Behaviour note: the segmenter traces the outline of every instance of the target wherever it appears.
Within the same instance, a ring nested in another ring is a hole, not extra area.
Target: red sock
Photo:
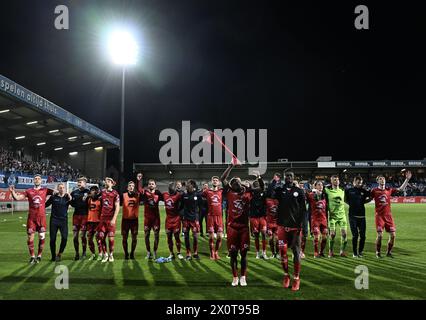
[[[300,276],[301,265],[300,262],[294,262],[294,277],[297,278]]]
[[[233,254],[232,253],[230,260],[231,258],[231,267],[233,275],[233,277],[238,277],[237,259],[237,256]]]
[[[376,241],[376,252],[380,253],[381,249],[381,239],[377,238]]]
[[[179,233],[176,233],[175,236],[175,240],[178,254],[179,253],[181,252],[181,242]]]
[[[167,237],[169,252],[173,252],[173,241],[172,234],[168,234]]]
[[[301,243],[301,251],[304,253],[306,245],[306,238],[302,236]]]
[[[218,237],[217,241],[216,239],[215,251],[218,251],[220,249],[222,242],[222,238],[220,237]]]
[[[274,240],[272,239],[270,239],[269,244],[270,244],[270,248],[273,256],[274,254],[275,256],[275,251]]]
[[[213,255],[214,245],[214,240],[212,236],[211,238],[210,236],[209,241],[210,254],[211,256]]]
[[[106,240],[107,239],[103,238],[101,244],[102,242],[102,249],[104,254],[107,254],[107,251]]]
[[[285,245],[281,247],[280,246],[280,251],[282,266],[285,273],[288,274],[288,261],[287,250],[287,246]]]
[[[83,235],[82,238],[82,250],[83,254],[86,253],[87,245],[87,239],[86,235]]]
[[[196,235],[193,240],[194,254],[198,254],[198,238]]]
[[[323,253],[325,249],[327,241],[327,237],[325,233],[323,236],[322,236],[320,253]]]
[[[262,239],[262,249],[264,253],[266,250],[266,239]]]
[[[390,253],[393,247],[394,243],[393,241],[389,241],[387,247],[387,252]]]
[[[109,237],[109,252],[112,254],[114,251],[114,238]]]
[[[34,257],[34,241],[32,240],[27,240],[27,243],[29,251],[31,257]]]
[[[95,245],[93,239],[93,237],[90,237],[88,241],[89,249],[93,255],[94,253],[95,255]]]
[[[38,252],[38,256],[41,256],[42,254],[45,242],[45,239],[39,239]]]
[[[150,244],[150,240],[149,237],[145,237],[145,243],[147,252],[151,252]]]
[[[256,252],[259,252],[259,237],[255,237],[255,244]]]
[[[319,239],[316,235],[314,238],[314,252],[317,253],[318,253],[318,249]]]

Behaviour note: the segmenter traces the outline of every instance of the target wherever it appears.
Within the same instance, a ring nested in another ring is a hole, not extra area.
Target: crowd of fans
[[[404,193],[405,196],[426,196],[426,177],[417,176],[419,177],[413,176],[408,185]],[[386,184],[390,187],[397,188],[402,185],[405,179],[403,175],[399,175],[395,176],[385,172]],[[378,186],[378,183],[376,182],[376,178],[378,174],[373,173],[369,176],[363,176],[365,188],[371,189]],[[348,175],[341,177],[341,187],[346,188],[352,187],[353,176]],[[309,183],[306,183],[305,188],[309,188],[308,184],[313,184],[314,181],[310,179],[305,179],[309,181]],[[296,177],[300,181],[304,181],[304,177]],[[329,179],[325,179],[326,185]]]
[[[82,172],[78,169],[72,167],[66,163],[53,162],[53,161],[46,159],[42,159],[38,161],[31,160],[23,156],[22,151],[10,151],[0,147],[0,171],[7,175],[8,174],[23,175],[29,175],[40,174],[48,177],[48,182],[55,182],[76,181],[77,178],[82,175]],[[96,183],[97,179],[89,179],[89,182]]]

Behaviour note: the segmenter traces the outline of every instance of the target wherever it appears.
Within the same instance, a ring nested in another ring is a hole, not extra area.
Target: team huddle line
[[[369,190],[364,187],[362,177],[355,177],[352,187],[345,190],[340,187],[340,181],[337,175],[331,177],[330,186],[325,187],[323,181],[316,181],[309,191],[295,181],[293,172],[285,172],[283,181],[281,174],[276,173],[266,188],[262,178],[256,171],[254,182],[243,181],[238,177],[229,178],[232,168],[238,164],[234,159],[220,177],[214,175],[211,179],[211,188],[207,183],[199,190],[195,181],[191,179],[183,183],[178,181],[169,183],[167,193],[157,190],[155,180],[149,179],[146,188],[142,183],[143,173],[137,174],[136,182],[130,181],[122,198],[122,211],[121,232],[125,259],[134,259],[137,243],[139,206],[143,201],[144,211],[144,230],[147,259],[156,259],[159,242],[160,222],[159,202],[163,200],[166,213],[165,228],[170,256],[166,259],[199,259],[198,246],[200,223],[205,215],[209,238],[210,260],[218,260],[223,237],[225,237],[232,271],[232,286],[247,286],[247,255],[250,245],[250,235],[255,238],[256,258],[269,259],[266,252],[268,238],[272,257],[280,260],[284,271],[283,287],[298,291],[300,286],[301,261],[305,258],[305,248],[309,233],[313,234],[314,258],[325,258],[325,249],[328,243],[328,258],[334,258],[334,245],[337,226],[341,233],[340,256],[346,257],[348,223],[344,204],[349,204],[349,223],[352,235],[353,258],[363,258],[366,228],[365,215],[365,203],[375,200],[376,256],[381,259],[381,244],[384,230],[389,233],[386,256],[392,257],[396,228],[392,217],[390,200],[392,195],[405,189],[411,176],[409,170],[405,174],[406,179],[400,188],[387,188],[384,176],[377,176],[378,187]],[[65,185],[60,183],[55,191],[41,186],[41,175],[34,175],[34,186],[19,195],[13,186],[9,186],[14,200],[28,200],[29,208],[27,223],[27,243],[30,255],[30,264],[40,263],[44,246],[46,229],[46,207],[52,206],[50,222],[50,248],[53,261],[59,262],[67,244],[68,226],[68,209],[70,205],[74,208],[73,219],[73,240],[76,260],[86,257],[87,243],[91,254],[88,260],[97,260],[105,263],[114,261],[114,243],[117,219],[120,208],[120,194],[114,189],[115,181],[110,177],[105,178],[105,187],[101,190],[96,186],[86,188],[86,178],[82,177],[77,180],[77,189],[68,194],[65,190]],[[293,282],[290,276],[288,262],[288,248],[293,251]],[[35,232],[39,235],[37,257],[34,248]],[[56,238],[59,230],[61,237],[60,248],[56,251]],[[186,255],[182,255],[181,232],[183,232]],[[154,242],[152,250],[150,240],[151,230],[154,234]],[[82,256],[78,253],[81,234]],[[129,234],[131,238],[131,249],[127,248]],[[225,210],[225,225],[222,219]],[[260,251],[260,239],[263,245]]]

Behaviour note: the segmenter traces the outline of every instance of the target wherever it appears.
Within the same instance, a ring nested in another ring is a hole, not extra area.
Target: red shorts
[[[327,233],[328,231],[327,221],[323,219],[312,219],[311,222],[311,229],[313,234]]]
[[[223,220],[222,215],[208,215],[207,218],[207,229],[209,233],[222,233],[223,231]]]
[[[291,228],[280,226],[278,226],[278,233],[277,231],[278,237],[278,244],[280,248],[287,246],[288,248],[293,247],[298,243],[300,246],[300,241],[301,237],[300,236],[301,230],[297,228]]]
[[[101,237],[105,235],[107,235],[111,237],[115,236],[116,226],[114,225],[113,227],[111,224],[111,220],[101,220],[99,223],[96,231],[98,232]]]
[[[166,217],[165,226],[166,233],[180,233],[181,227],[181,218],[179,215],[175,216],[171,216],[167,215]]]
[[[73,231],[86,231],[86,227],[88,216],[86,215],[73,215]]]
[[[269,236],[276,235],[277,235],[278,227],[279,226],[275,223],[267,223],[267,232]]]
[[[99,222],[87,222],[86,225],[87,234],[90,235],[91,235],[95,234],[98,226]]]
[[[193,221],[183,220],[183,232],[189,232],[190,229],[193,233],[199,233],[200,231],[200,226],[198,221],[197,220]]]
[[[250,244],[250,235],[249,228],[247,227],[238,228],[234,228],[228,225],[227,228],[227,245],[228,251],[235,250],[239,251],[240,250],[249,250]]]
[[[265,217],[250,217],[250,227],[251,233],[253,233],[266,232],[267,228],[266,220]]]
[[[160,227],[160,217],[158,216],[146,216],[145,214],[144,219],[144,232],[149,231],[152,229],[155,231],[159,231]]]
[[[138,233],[138,228],[139,226],[138,219],[122,219],[121,228],[121,234],[123,235],[127,235],[129,232],[130,231],[132,235],[137,235]]]
[[[28,216],[27,223],[27,234],[30,235],[36,232],[41,233],[47,232],[46,231],[46,217],[45,215],[41,215],[39,216],[34,216],[32,217]]]
[[[384,228],[386,232],[394,232],[396,231],[396,227],[392,216],[391,214],[385,215],[377,215],[376,213],[375,220],[377,232],[383,232],[383,230]]]

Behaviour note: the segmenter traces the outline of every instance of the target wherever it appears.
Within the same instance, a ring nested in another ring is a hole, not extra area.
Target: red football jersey
[[[393,188],[387,188],[383,189],[377,188],[375,188],[371,190],[371,197],[373,197],[375,202],[375,214],[378,215],[387,215],[391,214],[391,202],[390,202],[392,194],[393,194],[399,191],[398,190]]]
[[[250,202],[253,195],[249,192],[238,193],[230,190],[226,193],[227,205],[228,221],[228,225],[234,228],[248,227],[249,215]]]
[[[177,192],[176,193],[172,195],[168,192],[164,192],[163,194],[163,198],[165,206],[165,208],[167,216],[172,216],[174,217],[179,215],[178,208],[178,204],[181,197],[181,193]]]
[[[278,209],[278,199],[266,198],[265,202],[266,206],[266,217],[267,223],[271,224],[275,224],[277,223],[278,215],[277,217]]]
[[[115,190],[109,191],[105,189],[104,189],[101,194],[100,198],[102,207],[101,212],[101,219],[111,219],[114,215],[115,210],[116,206],[116,202],[120,200],[119,193]]]
[[[147,217],[159,217],[159,201],[162,200],[162,195],[160,191],[156,190],[153,193],[147,190],[144,190],[142,194],[142,199],[144,202],[144,216]]]
[[[318,199],[316,198],[316,194],[313,192],[309,192],[311,193],[307,193],[307,197],[309,204],[309,205],[311,212],[311,219],[315,219],[319,220],[323,219],[327,219],[327,205],[325,197],[321,198],[323,199]]]
[[[39,189],[31,188],[26,190],[25,193],[29,203],[29,216],[32,217],[42,216],[45,215],[45,204],[47,195],[51,195],[53,194],[53,190],[46,188],[42,187]]]
[[[202,192],[202,196],[206,198],[207,199],[208,209],[208,215],[215,216],[222,216],[222,199],[223,189],[213,190],[208,189]]]

